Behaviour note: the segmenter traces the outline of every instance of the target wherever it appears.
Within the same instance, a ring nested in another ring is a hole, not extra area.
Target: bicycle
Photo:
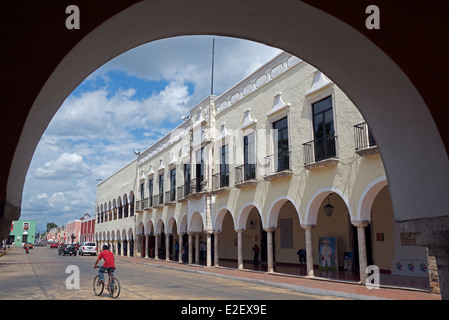
[[[106,289],[108,290],[111,297],[114,298],[118,298],[121,289],[119,280],[114,276],[111,275],[111,271],[109,269],[106,271],[108,274],[108,280]],[[99,296],[103,293],[105,285],[105,281],[101,282],[99,278],[99,275],[98,275],[94,277],[93,284],[93,288],[95,295]],[[111,287],[111,283],[113,279],[114,283],[113,287]],[[98,266],[95,268],[99,268]]]

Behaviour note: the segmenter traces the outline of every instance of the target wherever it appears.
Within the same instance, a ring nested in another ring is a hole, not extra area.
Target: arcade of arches
[[[287,199],[280,200],[278,212],[273,211],[269,216],[269,221],[275,221],[275,226],[265,228],[257,205],[253,204],[247,207],[247,217],[243,224],[244,228],[236,229],[238,218],[227,209],[223,209],[217,214],[214,230],[208,231],[203,228],[205,224],[201,215],[197,211],[188,220],[187,213],[178,222],[173,216],[166,222],[161,218],[154,222],[139,220],[135,232],[132,228],[109,233],[96,234],[99,245],[108,244],[115,254],[153,259],[163,259],[184,263],[258,270],[293,274],[302,276],[344,279],[352,281],[362,280],[363,274],[360,270],[368,265],[375,265],[379,267],[383,284],[389,284],[388,279],[384,282],[383,277],[395,272],[398,264],[407,264],[406,259],[401,259],[401,255],[406,257],[411,255],[421,257],[421,263],[426,264],[426,249],[402,243],[399,227],[394,221],[388,186],[384,185],[377,192],[372,202],[369,219],[362,223],[351,221],[348,209],[343,199],[336,192],[327,192],[325,200],[320,203],[315,225],[302,225],[295,204]],[[336,238],[336,248],[337,270],[324,270],[321,266],[323,257],[320,253],[322,237]],[[334,208],[332,215],[327,215],[324,208],[330,202]],[[420,288],[425,288],[426,281],[416,278]],[[259,246],[259,255],[255,257],[254,246]],[[301,249],[306,251],[303,260],[299,254]],[[360,240],[365,246],[365,250],[359,250]],[[365,252],[365,259],[359,257],[359,252]],[[365,261],[365,266],[360,266],[358,261]],[[395,284],[410,286],[409,282]],[[420,267],[416,258],[416,270]],[[191,228],[186,221],[190,220]]]

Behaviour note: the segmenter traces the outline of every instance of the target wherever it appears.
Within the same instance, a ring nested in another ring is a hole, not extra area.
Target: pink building
[[[82,220],[70,220],[66,225],[65,232],[66,230],[66,235],[64,238],[64,243],[69,244],[79,242],[81,242],[80,238],[81,234],[81,224]]]
[[[87,242],[94,242],[95,238],[94,236],[95,228],[95,217],[89,218],[84,217],[81,222],[80,239],[80,243]]]

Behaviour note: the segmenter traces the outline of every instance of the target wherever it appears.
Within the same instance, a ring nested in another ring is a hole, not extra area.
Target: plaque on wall
[[[404,246],[416,246],[416,238],[417,234],[415,233],[402,233],[400,234],[401,240],[401,245]]]

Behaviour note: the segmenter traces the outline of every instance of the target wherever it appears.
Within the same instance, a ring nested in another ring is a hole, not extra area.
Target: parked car
[[[89,254],[94,255],[96,255],[97,251],[96,253],[97,248],[95,243],[91,242],[84,242],[79,248],[79,255]]]
[[[58,248],[58,243],[54,242],[53,242],[50,244],[50,248]]]
[[[28,243],[28,247],[29,249],[33,249],[34,248],[34,244],[32,243]]]
[[[58,255],[64,254],[62,255],[68,254],[72,255],[72,254],[76,256],[77,251],[76,249],[76,245],[68,244],[63,244],[58,250]]]

